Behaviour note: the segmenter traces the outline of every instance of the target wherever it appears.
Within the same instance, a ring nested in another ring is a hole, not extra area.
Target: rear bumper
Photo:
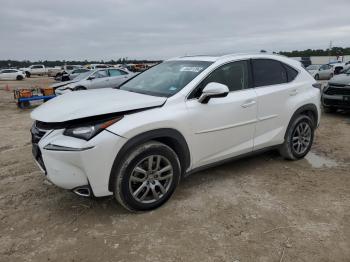
[[[350,109],[350,100],[349,96],[339,95],[331,95],[323,94],[322,97],[322,105],[325,107],[333,107],[345,109]]]

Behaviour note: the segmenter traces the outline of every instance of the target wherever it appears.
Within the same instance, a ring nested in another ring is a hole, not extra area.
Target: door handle
[[[254,100],[252,101],[250,101],[241,105],[241,107],[246,108],[252,106],[256,104],[256,101]]]
[[[290,96],[294,96],[297,95],[298,92],[297,89],[295,89],[290,92]]]

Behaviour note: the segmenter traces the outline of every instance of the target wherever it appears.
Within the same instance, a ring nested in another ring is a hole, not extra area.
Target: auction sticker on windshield
[[[204,67],[183,67],[179,70],[181,71],[192,72],[196,72],[196,73],[200,72],[203,68]]]

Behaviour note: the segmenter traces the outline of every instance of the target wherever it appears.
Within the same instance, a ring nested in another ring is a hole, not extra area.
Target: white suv
[[[280,56],[258,54],[256,55],[231,55],[219,57],[198,56],[170,59],[138,75],[125,83],[117,89],[106,89],[75,92],[57,97],[47,102],[33,111],[31,116],[35,121],[31,130],[32,134],[33,152],[35,159],[50,181],[60,187],[71,190],[80,195],[86,196],[93,195],[99,197],[113,194],[120,204],[130,210],[148,210],[158,207],[168,200],[183,177],[198,170],[241,156],[277,147],[284,158],[292,160],[303,158],[311,148],[314,136],[314,130],[318,126],[320,117],[320,91],[311,75],[301,67],[299,62]]]

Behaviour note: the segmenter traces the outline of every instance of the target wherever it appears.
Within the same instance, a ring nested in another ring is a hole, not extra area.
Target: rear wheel
[[[289,126],[285,136],[285,140],[279,149],[280,154],[286,159],[295,160],[303,158],[310,150],[313,142],[314,136],[315,123],[313,121],[309,116],[305,115],[299,115],[293,119]]]
[[[314,78],[316,79],[314,80],[320,80],[319,74],[316,74]]]
[[[23,76],[22,75],[18,75],[16,78],[16,80],[20,80],[18,81],[23,80]]]
[[[31,73],[29,72],[25,72],[27,78],[30,78],[31,77]]]
[[[112,172],[116,177],[114,187],[114,194],[118,202],[130,211],[144,211],[154,209],[165,203],[171,196],[179,183],[181,171],[180,163],[177,155],[171,148],[164,144],[154,141],[150,141],[131,150],[120,163],[119,167],[115,168]]]

